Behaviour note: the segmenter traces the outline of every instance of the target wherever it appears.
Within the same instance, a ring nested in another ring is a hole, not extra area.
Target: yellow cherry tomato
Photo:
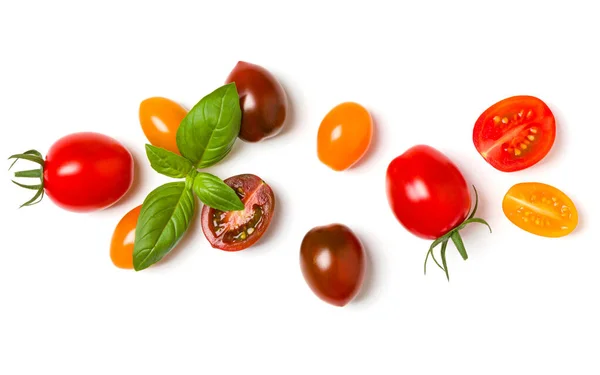
[[[142,129],[148,140],[152,145],[166,149],[180,155],[177,145],[176,140],[177,131],[181,122],[187,114],[187,110],[180,105],[169,99],[161,97],[152,97],[141,102],[139,110],[139,119]]]
[[[560,237],[565,236],[572,232],[578,225],[578,212],[573,202],[565,193],[550,185],[532,182],[518,183],[511,187],[505,195],[503,200],[502,207],[504,214],[513,224],[526,231],[543,237]]]
[[[370,113],[358,103],[350,102],[346,102],[340,104],[335,107],[325,116],[320,125],[317,138],[317,151],[320,161],[335,171],[342,171],[348,169],[364,156],[371,142],[373,130],[373,122]]]
[[[120,221],[117,225],[113,233],[110,249],[110,256],[113,263],[116,267],[126,269],[133,269],[133,253],[135,238],[135,234],[137,223],[142,206],[140,205],[128,212]]]

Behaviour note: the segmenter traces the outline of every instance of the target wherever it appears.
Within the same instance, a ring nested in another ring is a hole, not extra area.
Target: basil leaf
[[[186,188],[185,182],[171,182],[158,187],[147,196],[143,203],[137,223],[135,234],[135,239],[133,255],[133,264],[136,271],[145,269],[159,261],[174,248],[188,228],[195,210],[195,199],[191,190]]]
[[[165,149],[147,144],[145,147],[147,156],[153,169],[159,173],[174,178],[183,178],[188,174],[193,167],[192,163],[190,161],[183,157]]]
[[[223,211],[231,211],[242,210],[244,209],[244,205],[234,190],[223,182],[220,178],[208,173],[199,172],[195,177],[193,183],[193,190],[201,201],[208,206]]]
[[[240,131],[241,117],[240,99],[234,82],[217,89],[203,98],[192,108],[181,122],[176,137],[177,146],[183,156],[191,161],[198,168],[205,168],[213,165],[220,161],[230,152]]]

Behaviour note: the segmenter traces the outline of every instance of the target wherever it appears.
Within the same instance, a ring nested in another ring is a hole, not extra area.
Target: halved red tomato
[[[237,251],[245,249],[256,243],[262,236],[270,225],[275,205],[275,198],[272,190],[260,177],[250,174],[244,174],[227,178],[224,182],[234,190],[245,205],[245,210],[224,212],[205,205],[202,210],[201,221],[203,232],[212,247],[227,251]]]
[[[473,141],[477,150],[486,161],[495,168],[504,172],[511,172],[525,169],[537,163],[545,157],[551,149],[555,139],[556,132],[554,115],[546,104],[541,100],[532,96],[513,96],[497,102],[482,113],[476,122],[473,131]]]

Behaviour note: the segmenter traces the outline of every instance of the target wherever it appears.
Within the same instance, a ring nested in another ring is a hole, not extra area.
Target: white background
[[[103,132],[122,141],[136,157],[136,185],[119,204],[103,212],[83,215],[60,210],[47,199],[35,207],[16,209],[30,194],[11,184],[8,172],[0,182],[2,233],[0,249],[0,374],[289,374],[402,374],[599,374],[600,324],[598,298],[600,254],[592,230],[598,231],[597,144],[600,97],[599,15],[594,2],[503,1],[327,2],[241,1],[75,2],[3,0],[0,7],[0,149],[5,156],[35,147],[44,154],[55,140],[69,133],[87,130]],[[112,231],[120,218],[167,178],[152,171],[142,151],[146,140],[137,120],[139,102],[150,96],[166,96],[188,107],[221,84],[239,59],[262,65],[278,77],[286,89],[293,107],[284,133],[259,145],[238,142],[228,159],[209,170],[223,178],[245,172],[258,174],[274,188],[278,202],[276,216],[261,244],[240,253],[226,253],[209,247],[197,219],[183,242],[164,263],[140,273],[114,268],[108,254]],[[429,243],[410,235],[393,217],[385,196],[385,170],[390,160],[418,142],[430,144],[450,156],[482,194],[480,215],[488,220],[495,232],[476,225],[463,232],[470,258],[466,262],[449,246],[450,284],[437,268],[423,276],[422,263]],[[538,95],[556,115],[558,132],[554,148],[538,166],[512,174],[497,172],[478,155],[471,141],[472,126],[481,112],[499,99],[518,94]],[[299,270],[299,247],[306,230],[339,221],[353,228],[368,249],[368,277],[359,298],[342,309],[327,305],[311,294]],[[540,238],[518,229],[502,215],[501,200],[508,187],[527,180],[553,184],[573,198],[580,212],[580,227],[566,238]],[[369,108],[378,125],[370,154],[353,170],[336,174],[319,162],[316,155],[316,133],[322,117],[335,105],[351,99]]]

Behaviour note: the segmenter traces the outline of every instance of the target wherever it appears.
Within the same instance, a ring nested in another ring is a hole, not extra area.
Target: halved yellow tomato
[[[565,236],[572,232],[578,225],[578,212],[572,200],[564,193],[553,186],[547,184],[534,182],[526,182],[513,185],[504,196],[502,207],[504,214],[513,224],[526,231],[543,237],[560,237]]]

